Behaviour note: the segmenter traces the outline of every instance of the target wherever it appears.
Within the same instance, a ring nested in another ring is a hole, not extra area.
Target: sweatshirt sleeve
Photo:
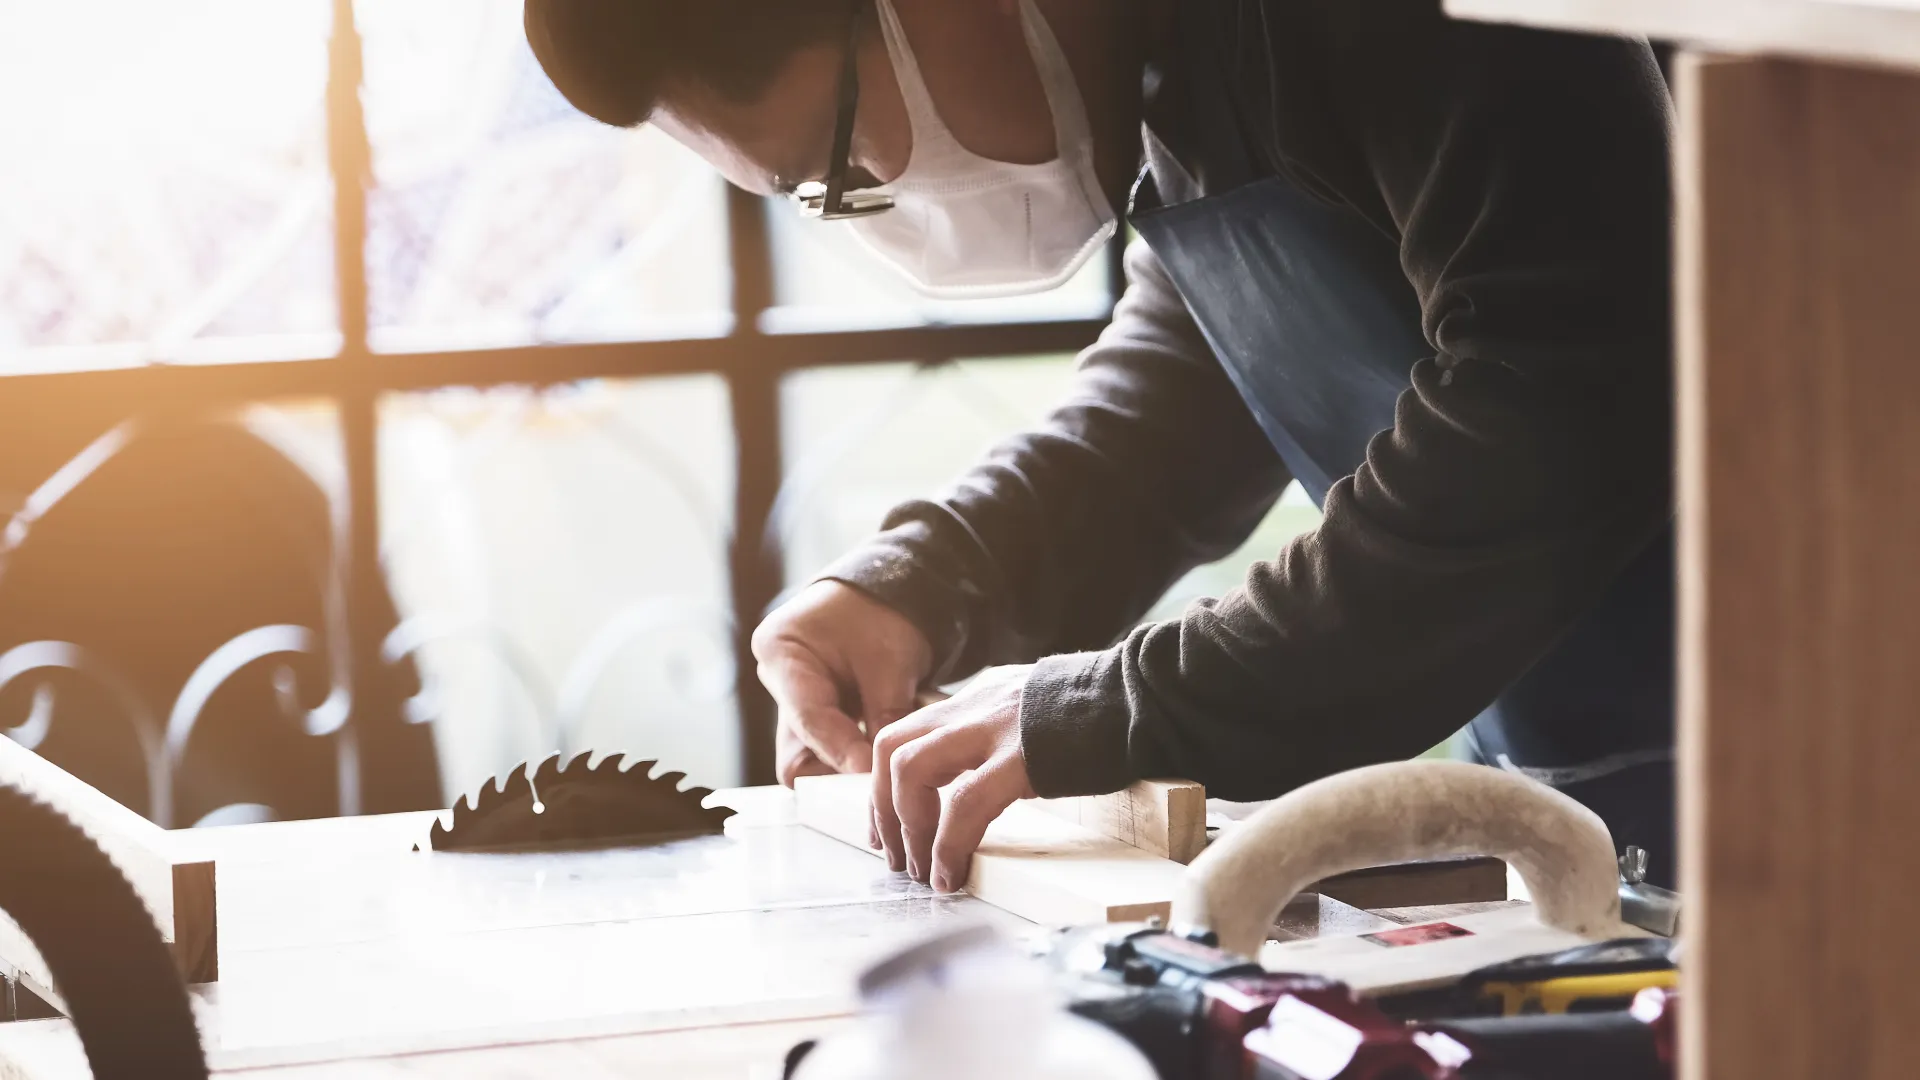
[[[1105,333],[1080,356],[1070,395],[1038,429],[1004,441],[939,497],[904,504],[890,512],[876,537],[830,566],[821,577],[852,584],[905,614],[934,644],[937,682],[952,681],[989,665],[1029,662],[1049,654],[1107,647],[1136,622],[1182,573],[1234,551],[1254,529],[1290,479],[1150,251],[1136,243],[1127,253],[1128,286]]]
[[[1343,768],[1419,754],[1465,724],[1541,657],[1671,519],[1668,109],[1664,86],[1645,44],[1449,22],[1429,0],[1310,0],[1290,48],[1313,52],[1314,84],[1291,99],[1314,101],[1338,123],[1306,161],[1289,156],[1311,140],[1275,138],[1277,164],[1354,206],[1400,238],[1402,266],[1417,292],[1434,357],[1416,365],[1390,428],[1373,438],[1362,466],[1331,489],[1321,527],[1252,569],[1242,586],[1176,620],[1137,628],[1117,646],[1050,658],[1037,668],[1023,699],[1022,743],[1036,791],[1049,796],[1109,791],[1143,775],[1189,776],[1227,799],[1264,799]]]

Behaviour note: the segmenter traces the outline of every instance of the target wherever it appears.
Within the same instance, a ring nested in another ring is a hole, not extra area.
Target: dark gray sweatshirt
[[[1167,623],[1135,624],[1186,570],[1236,550],[1291,479],[1150,252],[1137,244],[1128,254],[1129,285],[1107,332],[1080,357],[1075,389],[1040,428],[1005,441],[941,496],[896,507],[877,536],[823,574],[859,587],[906,614],[933,642],[940,682],[992,665],[1039,661],[1022,699],[1022,745],[1035,790],[1049,796],[1111,791],[1141,776],[1188,776],[1226,799],[1264,799],[1336,770],[1421,753],[1471,719],[1538,659],[1671,519],[1668,108],[1665,87],[1644,43],[1449,22],[1434,0],[1192,0],[1179,18],[1208,20],[1253,159],[1319,197],[1349,206],[1397,242],[1434,356],[1413,367],[1392,428],[1373,439],[1364,464],[1327,495],[1323,525],[1252,568],[1242,586]],[[1149,70],[1148,132],[1206,187],[1177,61]]]

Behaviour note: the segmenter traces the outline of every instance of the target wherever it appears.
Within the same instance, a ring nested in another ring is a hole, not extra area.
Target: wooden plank
[[[190,982],[210,982],[218,979],[218,941],[215,866],[211,860],[183,855],[174,836],[9,738],[0,737],[0,781],[37,797],[56,808],[87,832],[116,864],[153,915],[163,940],[169,943],[183,977]],[[25,948],[16,927],[0,927],[0,961],[22,972],[36,987],[36,992],[51,992],[51,979],[36,951]]]
[[[1760,53],[1920,68],[1920,4],[1912,0],[1445,0],[1446,11],[1455,17],[1527,25],[1549,29],[1643,36],[1729,52]]]
[[[1683,1011],[1684,1076],[1691,1080],[1826,1076],[1881,1080],[1912,1076],[1920,1051],[1913,987],[1920,935],[1911,900],[1920,889],[1920,784],[1914,781],[1920,746],[1920,351],[1915,329],[1920,287],[1920,78],[1786,61],[1734,61],[1687,57],[1681,67],[1680,237],[1681,387],[1681,892],[1687,897],[1689,1006]]]
[[[1372,909],[1499,902],[1508,899],[1507,866],[1502,860],[1485,857],[1465,857],[1419,861],[1360,870],[1331,877],[1311,886],[1309,890],[1362,909]]]
[[[1181,865],[1072,822],[1069,815],[1030,801],[1013,805],[991,828],[974,862],[966,892],[1036,922],[1059,925],[1108,921],[1127,921],[1153,915],[1165,916],[1181,876]],[[1495,859],[1449,859],[1356,871],[1316,884],[1311,890],[1356,908],[1466,903],[1503,900],[1508,896],[1505,864]],[[853,775],[802,779],[795,789],[801,823],[867,852],[870,777]]]
[[[1024,804],[1016,804],[994,822],[973,859],[965,891],[990,904],[1042,925],[1057,926],[1167,918],[1184,866]],[[861,774],[799,778],[794,789],[802,824],[868,852],[871,778]]]
[[[1031,801],[1030,805],[1101,834],[1181,864],[1188,864],[1206,847],[1206,794],[1203,785],[1183,780],[1143,780],[1122,791],[1105,795]]]
[[[1142,780],[1119,792],[1103,795],[1027,801],[1028,805],[1159,856],[1185,865],[1207,846],[1206,799],[1204,785],[1181,779]],[[918,697],[918,707],[925,708],[945,700],[949,696],[938,690],[924,690]]]

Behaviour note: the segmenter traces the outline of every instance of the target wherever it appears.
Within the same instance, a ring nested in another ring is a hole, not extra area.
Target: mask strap
[[[1091,143],[1092,135],[1084,100],[1067,58],[1049,24],[1033,0],[1021,0],[1022,21],[1029,52],[1042,83],[1056,130],[1057,155],[1063,159],[1068,157],[1072,148]]]
[[[915,137],[917,151],[921,136],[943,136],[951,142],[951,136],[939,114],[924,80],[922,72],[891,0],[876,0],[884,38]]]

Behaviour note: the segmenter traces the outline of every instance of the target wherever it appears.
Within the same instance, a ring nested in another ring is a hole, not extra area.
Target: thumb
[[[879,731],[921,707],[918,674],[893,664],[876,664],[855,672],[859,687],[862,715],[869,737],[877,736]]]
[[[839,772],[865,772],[871,770],[872,745],[854,718],[842,711],[840,685],[809,650],[785,648],[773,651],[759,662],[757,672],[778,707],[780,724],[791,732],[823,762]]]

